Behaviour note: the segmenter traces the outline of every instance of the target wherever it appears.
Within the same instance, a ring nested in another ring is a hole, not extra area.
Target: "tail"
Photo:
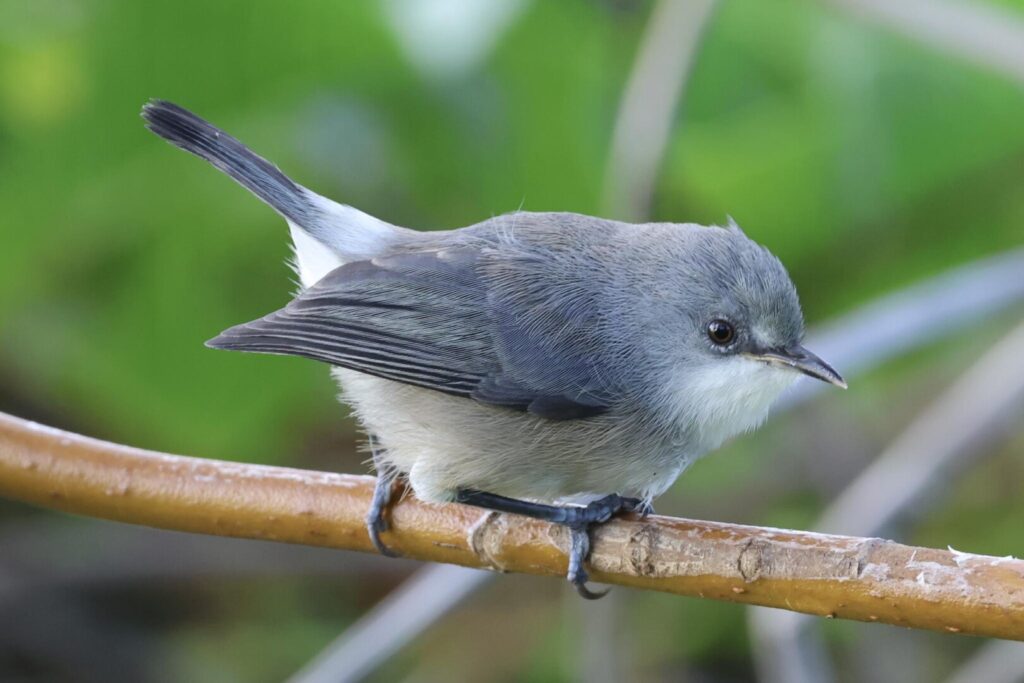
[[[415,240],[415,233],[389,224],[352,207],[331,201],[293,182],[273,164],[256,154],[239,141],[186,109],[167,101],[155,99],[144,105],[141,114],[147,123],[147,128],[173,144],[207,161],[234,179],[282,215],[291,226],[296,255],[296,267],[303,285],[308,287],[334,268],[348,261],[368,259],[378,255],[390,244],[407,236]]]
[[[186,109],[167,101],[155,99],[144,105],[141,114],[147,123],[148,129],[182,149],[204,159],[237,181],[291,222],[304,227],[311,222],[313,206],[309,192],[291,180],[273,164],[256,154],[239,141]]]

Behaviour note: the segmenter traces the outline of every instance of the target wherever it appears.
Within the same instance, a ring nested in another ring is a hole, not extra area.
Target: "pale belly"
[[[483,405],[472,401],[335,367],[331,370],[342,387],[342,399],[353,408],[364,428],[378,440],[386,462],[407,477],[418,498],[433,502],[450,501],[459,488],[472,488],[520,499],[550,502],[571,500],[578,503],[610,492],[650,500],[668,488],[691,460],[683,443],[672,444],[631,429],[628,421],[602,416],[586,420],[554,421],[511,410]]]

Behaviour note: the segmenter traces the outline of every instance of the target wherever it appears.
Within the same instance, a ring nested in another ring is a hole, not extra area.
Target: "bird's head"
[[[804,322],[795,287],[781,262],[766,249],[751,240],[732,222],[727,228],[684,226],[672,263],[665,263],[665,283],[671,287],[670,306],[658,307],[667,328],[662,328],[660,357],[671,359],[667,367],[666,400],[688,427],[701,433],[701,442],[708,448],[714,448],[730,435],[756,427],[766,416],[772,402],[802,374],[846,389],[846,384],[837,371],[803,345]]]

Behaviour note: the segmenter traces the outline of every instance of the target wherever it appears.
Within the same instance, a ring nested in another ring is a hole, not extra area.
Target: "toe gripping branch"
[[[611,494],[583,506],[557,506],[523,501],[472,489],[460,489],[456,496],[456,502],[501,512],[518,514],[567,526],[571,532],[571,543],[567,579],[585,599],[597,599],[606,595],[608,591],[593,592],[586,585],[589,578],[584,564],[590,551],[589,531],[593,525],[604,523],[620,512],[638,512],[646,517],[652,511],[650,505],[634,498],[625,498],[617,494]]]
[[[388,507],[391,500],[394,478],[381,473],[377,479],[370,508],[366,520],[367,528],[370,539],[376,549],[381,555],[389,557],[398,557],[397,553],[386,546],[383,542],[380,535],[389,529],[390,525],[387,516]]]
[[[376,482],[370,508],[367,515],[366,521],[369,538],[376,549],[381,555],[389,557],[398,557],[397,553],[386,546],[381,539],[381,534],[389,529],[390,525],[387,517],[388,509],[392,496],[393,487],[396,477],[394,470],[385,463],[382,458],[383,451],[379,447],[376,439],[370,434],[369,441],[373,456],[374,466],[378,476]]]

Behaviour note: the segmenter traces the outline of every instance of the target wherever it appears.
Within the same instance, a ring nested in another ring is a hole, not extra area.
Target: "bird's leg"
[[[391,500],[393,486],[396,476],[395,470],[384,462],[382,456],[383,451],[375,438],[371,433],[368,437],[377,478],[369,511],[366,520],[367,528],[370,539],[374,546],[380,554],[389,557],[395,557],[399,555],[387,547],[380,538],[381,533],[388,530],[390,525],[386,515],[388,506]]]
[[[604,523],[621,511],[632,511],[640,509],[641,501],[612,494],[594,501],[585,506],[559,506],[523,501],[472,489],[459,489],[456,495],[456,502],[497,511],[522,515],[568,526],[571,532],[571,544],[567,577],[582,597],[592,599],[603,597],[608,591],[596,593],[589,590],[586,585],[588,577],[584,564],[590,550],[589,530],[592,525]]]

